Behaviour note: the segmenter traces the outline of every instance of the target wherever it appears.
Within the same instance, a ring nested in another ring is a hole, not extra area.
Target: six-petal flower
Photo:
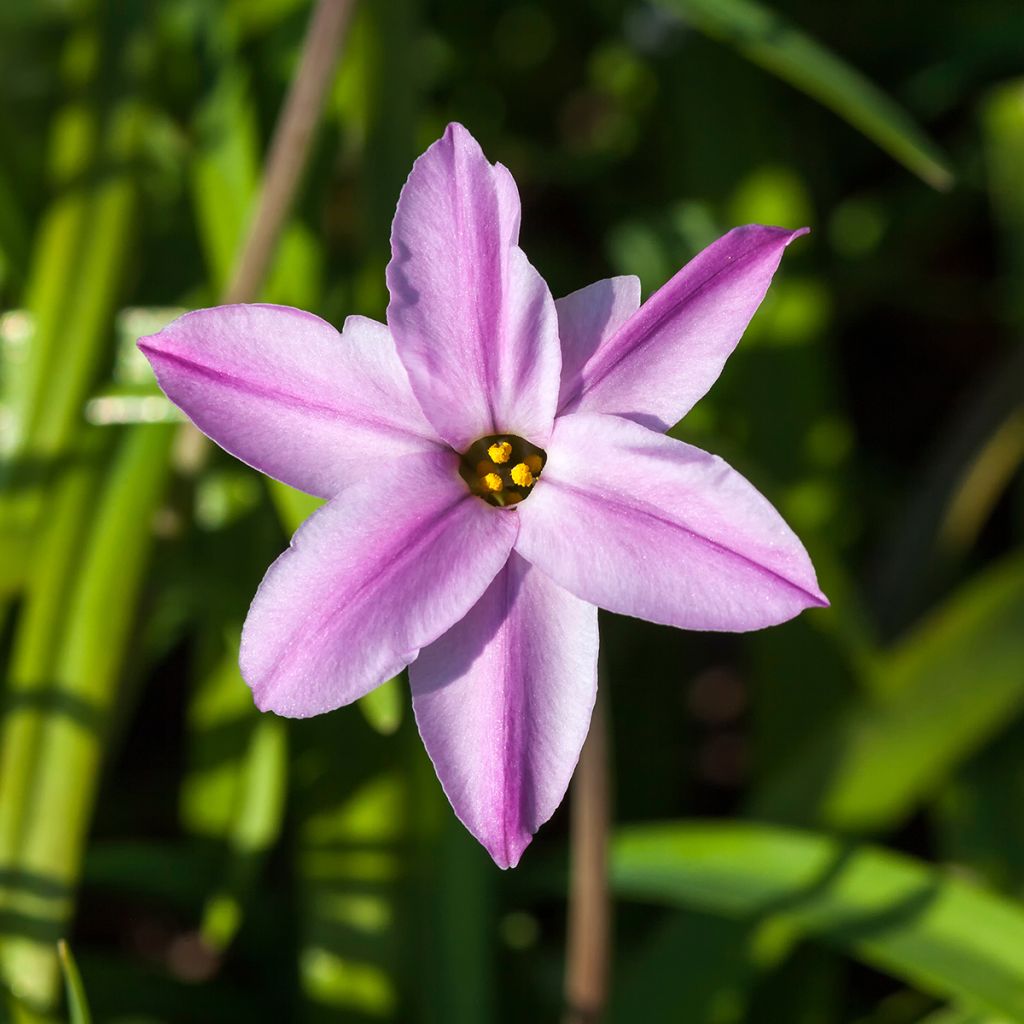
[[[742,631],[779,623],[824,600],[803,546],[764,497],[719,458],[663,435],[712,385],[766,292],[786,246],[803,232],[754,225],[735,229],[701,253],[643,305],[635,277],[599,281],[556,302],[518,245],[520,207],[515,183],[504,166],[490,164],[466,129],[454,124],[416,162],[398,202],[392,235],[387,326],[350,316],[341,333],[310,313],[266,305],[229,306],[190,313],[141,343],[166,394],[224,449],[271,476],[330,501],[304,524],[264,578],[245,623],[239,663],[260,708],[299,718],[348,704],[407,666],[419,730],[455,813],[502,867],[514,866],[537,829],[561,803],[587,731],[597,687],[597,607],[690,629]]]

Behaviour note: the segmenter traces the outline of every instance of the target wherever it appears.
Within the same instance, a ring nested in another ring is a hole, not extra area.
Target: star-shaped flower
[[[166,394],[224,449],[270,476],[330,501],[309,518],[267,573],[251,605],[241,643],[240,666],[260,708],[293,717],[313,716],[352,702],[408,666],[417,726],[455,813],[501,867],[512,866],[563,798],[589,726],[597,686],[598,608],[687,629],[744,631],[776,624],[825,601],[802,544],[764,497],[722,460],[663,434],[709,389],[760,303],[787,245],[803,232],[754,225],[735,229],[700,253],[642,306],[636,277],[601,280],[556,302],[518,244],[520,205],[515,183],[505,167],[489,163],[471,134],[455,123],[416,162],[398,202],[392,235],[387,326],[353,315],[340,332],[311,313],[269,305],[236,305],[196,311],[140,342]]]

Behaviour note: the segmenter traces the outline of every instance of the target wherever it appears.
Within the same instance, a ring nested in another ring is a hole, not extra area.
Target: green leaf
[[[954,768],[1021,710],[1024,699],[1024,558],[1018,555],[984,574],[959,591],[883,660],[878,700],[859,702],[830,727],[822,728],[753,800],[753,814],[789,822],[813,822],[844,830],[881,828],[898,820]]]
[[[58,945],[58,952],[66,989],[70,1024],[91,1024],[91,1017],[80,973],[69,946],[64,940],[59,940]]]
[[[610,1020],[616,1022],[680,1020],[729,1024],[743,1020],[751,988],[757,976],[757,967],[751,954],[755,932],[741,922],[690,911],[676,913],[662,924],[644,944],[623,954],[621,967],[617,965],[612,995]]]
[[[675,823],[622,829],[613,842],[612,877],[615,892],[625,898],[701,909],[752,921],[776,918],[801,933],[820,939],[929,993],[1019,1022],[1024,1021],[1024,909],[920,861],[871,846],[852,845],[827,836],[753,824]]]
[[[1002,1017],[996,1017],[986,1013],[958,1007],[945,1007],[929,1014],[920,1020],[917,1024],[1007,1024],[1006,1019]]]
[[[72,910],[71,892],[80,872],[81,859],[106,748],[105,739],[117,707],[117,698],[153,535],[151,523],[166,483],[173,429],[162,425],[132,427],[122,439],[96,506],[94,518],[77,559],[52,667],[47,705],[38,730],[21,754],[34,760],[24,777],[32,785],[27,807],[46,807],[47,814],[28,815],[22,825],[17,859],[11,865],[25,876],[43,880],[51,893],[45,901],[33,900],[32,890],[14,894],[34,907],[43,928],[63,930]],[[41,942],[28,935],[13,935],[0,946],[0,964],[7,978],[15,978],[26,996],[43,1007],[55,1002],[59,980],[52,941]]]
[[[371,727],[383,735],[393,734],[400,726],[407,697],[405,688],[402,684],[401,676],[397,676],[382,684],[359,700],[359,706]]]
[[[742,55],[827,106],[930,185],[942,191],[952,186],[953,175],[945,158],[907,113],[859,72],[771,10],[750,0],[659,0],[665,6],[683,15],[698,30],[737,49]]]

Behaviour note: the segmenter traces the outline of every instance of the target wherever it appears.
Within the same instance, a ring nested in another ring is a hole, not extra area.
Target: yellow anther
[[[507,441],[503,440],[489,446],[487,450],[490,458],[495,464],[503,464],[509,461],[512,450],[511,444]]]
[[[532,485],[534,479],[531,470],[525,462],[516,465],[511,469],[510,474],[512,480],[517,486],[524,487],[528,487]]]
[[[539,473],[543,464],[540,455],[536,454],[530,454],[525,457],[524,462],[535,477]]]
[[[495,493],[502,491],[503,485],[501,476],[496,473],[492,472],[484,475],[481,479],[481,483],[485,490]]]

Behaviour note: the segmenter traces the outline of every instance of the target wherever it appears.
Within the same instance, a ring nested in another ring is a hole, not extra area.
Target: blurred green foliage
[[[310,309],[339,324],[350,312],[383,317],[390,214],[413,157],[452,119],[462,120],[520,182],[524,246],[559,295],[610,273],[637,273],[649,294],[698,249],[736,222],[810,224],[716,388],[673,433],[727,456],[776,502],[809,545],[833,605],[772,631],[739,637],[687,634],[606,616],[602,625],[614,745],[616,945],[610,1020],[721,1024],[988,1024],[1024,1020],[1024,589],[1021,465],[1024,447],[1024,15],[1014,0],[931,4],[927,14],[876,0],[841,7],[802,0],[605,0],[561,3],[392,0],[359,4],[307,173],[261,297]],[[0,656],[5,666],[0,748],[0,1021],[88,1020],[79,971],[56,943],[70,937],[95,1020],[116,1022],[359,1021],[515,1022],[558,1018],[564,937],[566,812],[545,827],[515,873],[501,874],[453,818],[416,736],[401,678],[351,709],[299,723],[258,715],[236,668],[238,629],[262,572],[316,502],[188,441],[133,346],[184,308],[214,304],[228,279],[259,188],[262,160],[310,15],[308,0],[8,0],[0,9]]]

